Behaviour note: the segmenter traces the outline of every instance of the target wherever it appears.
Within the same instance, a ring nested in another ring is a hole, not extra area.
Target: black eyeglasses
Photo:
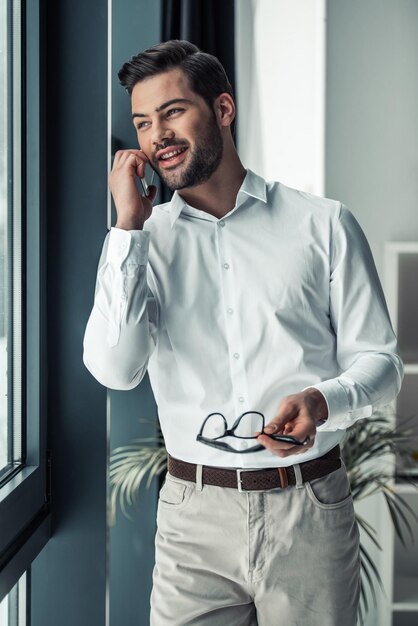
[[[257,411],[248,411],[239,416],[234,423],[231,429],[228,429],[226,419],[224,415],[217,412],[209,414],[205,419],[197,436],[196,440],[202,443],[221,450],[237,453],[250,453],[260,451],[266,448],[260,444],[242,450],[237,450],[225,442],[217,441],[220,439],[229,436],[241,439],[254,439],[258,436],[253,433],[264,433],[265,418],[263,414]],[[283,435],[267,434],[274,440],[281,441],[295,445],[307,445],[309,440],[301,441],[289,435]]]

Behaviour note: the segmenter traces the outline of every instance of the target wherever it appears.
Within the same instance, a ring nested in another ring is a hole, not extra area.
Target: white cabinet
[[[405,376],[401,392],[393,406],[393,420],[396,424],[410,417],[415,437],[411,438],[412,451],[407,466],[398,459],[392,459],[394,468],[393,485],[418,516],[418,490],[415,486],[402,483],[399,477],[409,475],[418,483],[418,242],[392,242],[385,245],[385,293],[393,325],[398,338],[401,354],[405,367]],[[385,563],[381,569],[388,597],[388,604],[381,618],[381,626],[418,626],[418,525],[414,524],[414,542],[408,539],[406,549],[396,537],[388,514],[382,511],[382,522],[380,538],[384,552]]]

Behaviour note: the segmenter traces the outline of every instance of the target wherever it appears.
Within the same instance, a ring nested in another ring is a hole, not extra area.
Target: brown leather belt
[[[296,478],[295,471],[293,466],[255,470],[239,469],[226,469],[218,467],[203,465],[202,470],[202,484],[224,487],[234,488],[240,491],[265,490],[277,488],[285,488],[292,485],[296,485]],[[338,445],[322,456],[299,464],[303,483],[327,475],[341,467],[340,448]],[[175,477],[196,483],[196,473],[197,465],[176,459],[168,455],[168,473]]]

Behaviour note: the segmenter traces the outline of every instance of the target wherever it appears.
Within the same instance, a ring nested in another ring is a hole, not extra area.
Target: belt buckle
[[[234,468],[237,476],[237,487],[239,492],[258,491],[265,491],[265,489],[258,490],[254,489],[244,489],[242,486],[242,482],[241,475],[243,472],[258,471],[252,468]],[[282,489],[288,487],[288,480],[286,472],[284,468],[278,468],[280,484],[275,488],[280,488]],[[273,486],[269,488],[274,488]]]
[[[241,492],[245,492],[250,490],[243,489],[241,475],[243,472],[254,471],[254,470],[243,468],[238,468],[234,471],[236,471],[237,479],[237,483],[238,491]]]

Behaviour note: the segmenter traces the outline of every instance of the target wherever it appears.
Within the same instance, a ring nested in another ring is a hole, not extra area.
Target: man
[[[352,214],[339,202],[303,193],[278,183],[267,183],[240,163],[230,130],[236,111],[231,87],[219,61],[184,40],[162,43],[132,58],[118,73],[132,100],[132,115],[140,148],[118,151],[108,180],[117,210],[117,222],[107,236],[99,265],[95,301],[85,334],[84,362],[100,383],[117,390],[135,388],[148,369],[169,457],[167,478],[160,494],[157,516],[156,555],[151,602],[151,626],[355,625],[359,593],[359,543],[348,479],[338,451],[346,429],[357,419],[370,416],[375,406],[387,404],[399,392],[403,371],[379,281],[367,242]],[[147,162],[174,192],[171,202],[152,208],[157,189],[151,186],[149,198],[139,194],[134,181],[142,176]]]

